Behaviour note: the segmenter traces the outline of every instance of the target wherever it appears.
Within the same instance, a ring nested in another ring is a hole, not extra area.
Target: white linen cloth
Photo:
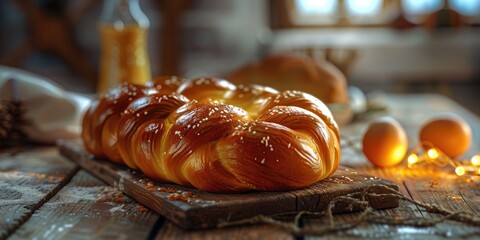
[[[24,128],[25,132],[32,140],[44,143],[53,143],[58,139],[67,139],[79,137],[81,130],[81,123],[83,115],[90,103],[90,99],[79,94],[67,91],[58,85],[43,77],[32,74],[22,70],[3,66],[0,66],[0,99],[13,99],[22,101],[26,109],[25,118],[29,124]]]

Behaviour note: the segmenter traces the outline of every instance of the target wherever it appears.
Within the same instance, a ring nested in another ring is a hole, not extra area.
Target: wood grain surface
[[[40,236],[45,239],[60,239],[64,238],[75,239],[83,239],[87,237],[93,239],[143,239],[147,237],[152,227],[158,219],[159,216],[128,197],[123,195],[119,190],[106,184],[81,169],[70,182],[64,187],[51,199],[35,212],[36,213],[11,236],[12,239],[33,239]]]
[[[41,148],[25,150],[20,153],[4,153],[0,158],[0,239],[5,237],[11,233],[30,218],[34,211],[45,203],[65,185],[77,171],[78,167],[74,164],[66,160],[58,154],[58,148]]]
[[[260,214],[265,215],[306,210],[311,211],[321,211],[326,209],[329,202],[336,197],[360,191],[374,185],[385,185],[398,190],[395,184],[363,173],[349,168],[341,167],[332,176],[309,187],[293,191],[279,192],[252,192],[237,194],[226,194],[210,193],[196,189],[188,188],[172,184],[157,183],[147,179],[143,176],[126,168],[101,159],[95,159],[83,149],[82,145],[78,141],[60,142],[60,152],[97,177],[112,185],[118,185],[119,189],[146,206],[162,215],[169,220],[186,229],[198,229],[216,227],[219,223],[252,217]],[[390,198],[375,198],[369,199],[373,207],[378,209],[398,207],[398,200]],[[332,210],[336,213],[350,212],[360,210],[339,204]]]

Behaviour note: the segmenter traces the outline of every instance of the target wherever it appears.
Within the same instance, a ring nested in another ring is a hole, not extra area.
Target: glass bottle
[[[140,8],[139,0],[105,0],[101,16],[101,20],[99,26],[99,30],[101,38],[101,50],[100,77],[97,87],[97,93],[101,94],[118,85],[123,82],[127,82],[139,84],[144,84],[151,79],[150,64],[147,49],[147,34],[149,26],[149,20]]]

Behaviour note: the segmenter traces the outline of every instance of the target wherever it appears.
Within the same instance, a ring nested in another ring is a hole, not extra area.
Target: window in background
[[[347,18],[352,22],[357,23],[381,23],[385,21],[382,18],[382,8],[383,0],[349,0],[345,1],[346,7]]]
[[[480,0],[284,0],[287,4],[292,26],[331,26],[338,27],[342,26],[346,27],[355,26],[384,26],[389,25],[391,20],[401,11],[407,19],[409,21],[415,24],[422,24],[429,15],[441,9],[445,6],[449,6],[461,15],[463,19],[472,24],[480,23]]]
[[[295,22],[298,24],[321,24],[331,24],[337,22],[336,16],[338,1],[336,0],[295,0],[295,8],[296,10],[294,16]]]
[[[298,10],[301,14],[308,15],[312,14],[317,15],[329,15],[335,12],[337,7],[337,3],[339,3],[335,0],[297,0],[296,3]]]
[[[411,15],[422,15],[431,13],[443,7],[443,0],[403,0],[402,2],[403,8],[406,14]]]
[[[341,25],[345,26],[356,25],[381,24],[385,24],[385,20],[383,16],[383,7],[384,3],[391,2],[391,0],[321,0],[294,0],[293,14],[293,20],[295,25]]]
[[[410,21],[416,24],[422,23],[428,15],[442,8],[444,4],[444,0],[402,0],[402,7],[406,17]]]
[[[468,16],[472,16],[480,14],[480,0],[450,0],[450,6],[455,10],[459,12],[460,14]]]
[[[348,15],[360,16],[369,16],[378,14],[381,10],[382,0],[349,0],[347,1],[346,2],[346,7]]]
[[[464,19],[471,23],[480,23],[480,0],[447,0],[449,1],[441,0],[402,0],[402,6],[406,15],[407,15],[409,20],[416,23],[420,23],[424,20],[427,15],[432,13],[444,7],[444,6],[448,6],[460,14],[463,15]],[[448,1],[449,5],[445,5]]]

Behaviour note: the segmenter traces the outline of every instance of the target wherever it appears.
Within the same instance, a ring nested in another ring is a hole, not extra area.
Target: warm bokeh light
[[[469,159],[458,159],[454,160],[448,156],[440,150],[432,146],[424,152],[421,151],[420,148],[425,148],[425,143],[419,143],[408,155],[406,159],[408,168],[413,168],[420,164],[418,163],[424,163],[428,165],[435,165],[441,167],[449,165],[453,167],[455,172],[457,176],[480,176],[480,154],[476,154]]]
[[[430,159],[434,160],[438,158],[439,156],[438,151],[434,148],[432,148],[427,151],[427,155]]]
[[[466,171],[465,172],[465,168],[462,166],[458,166],[457,168],[456,166],[455,173],[459,176],[460,176],[464,175]]]
[[[418,157],[415,153],[411,153],[408,157],[407,160],[409,164],[414,164],[418,161]]]
[[[474,155],[471,159],[471,162],[473,166],[480,166],[480,154],[478,154]]]

